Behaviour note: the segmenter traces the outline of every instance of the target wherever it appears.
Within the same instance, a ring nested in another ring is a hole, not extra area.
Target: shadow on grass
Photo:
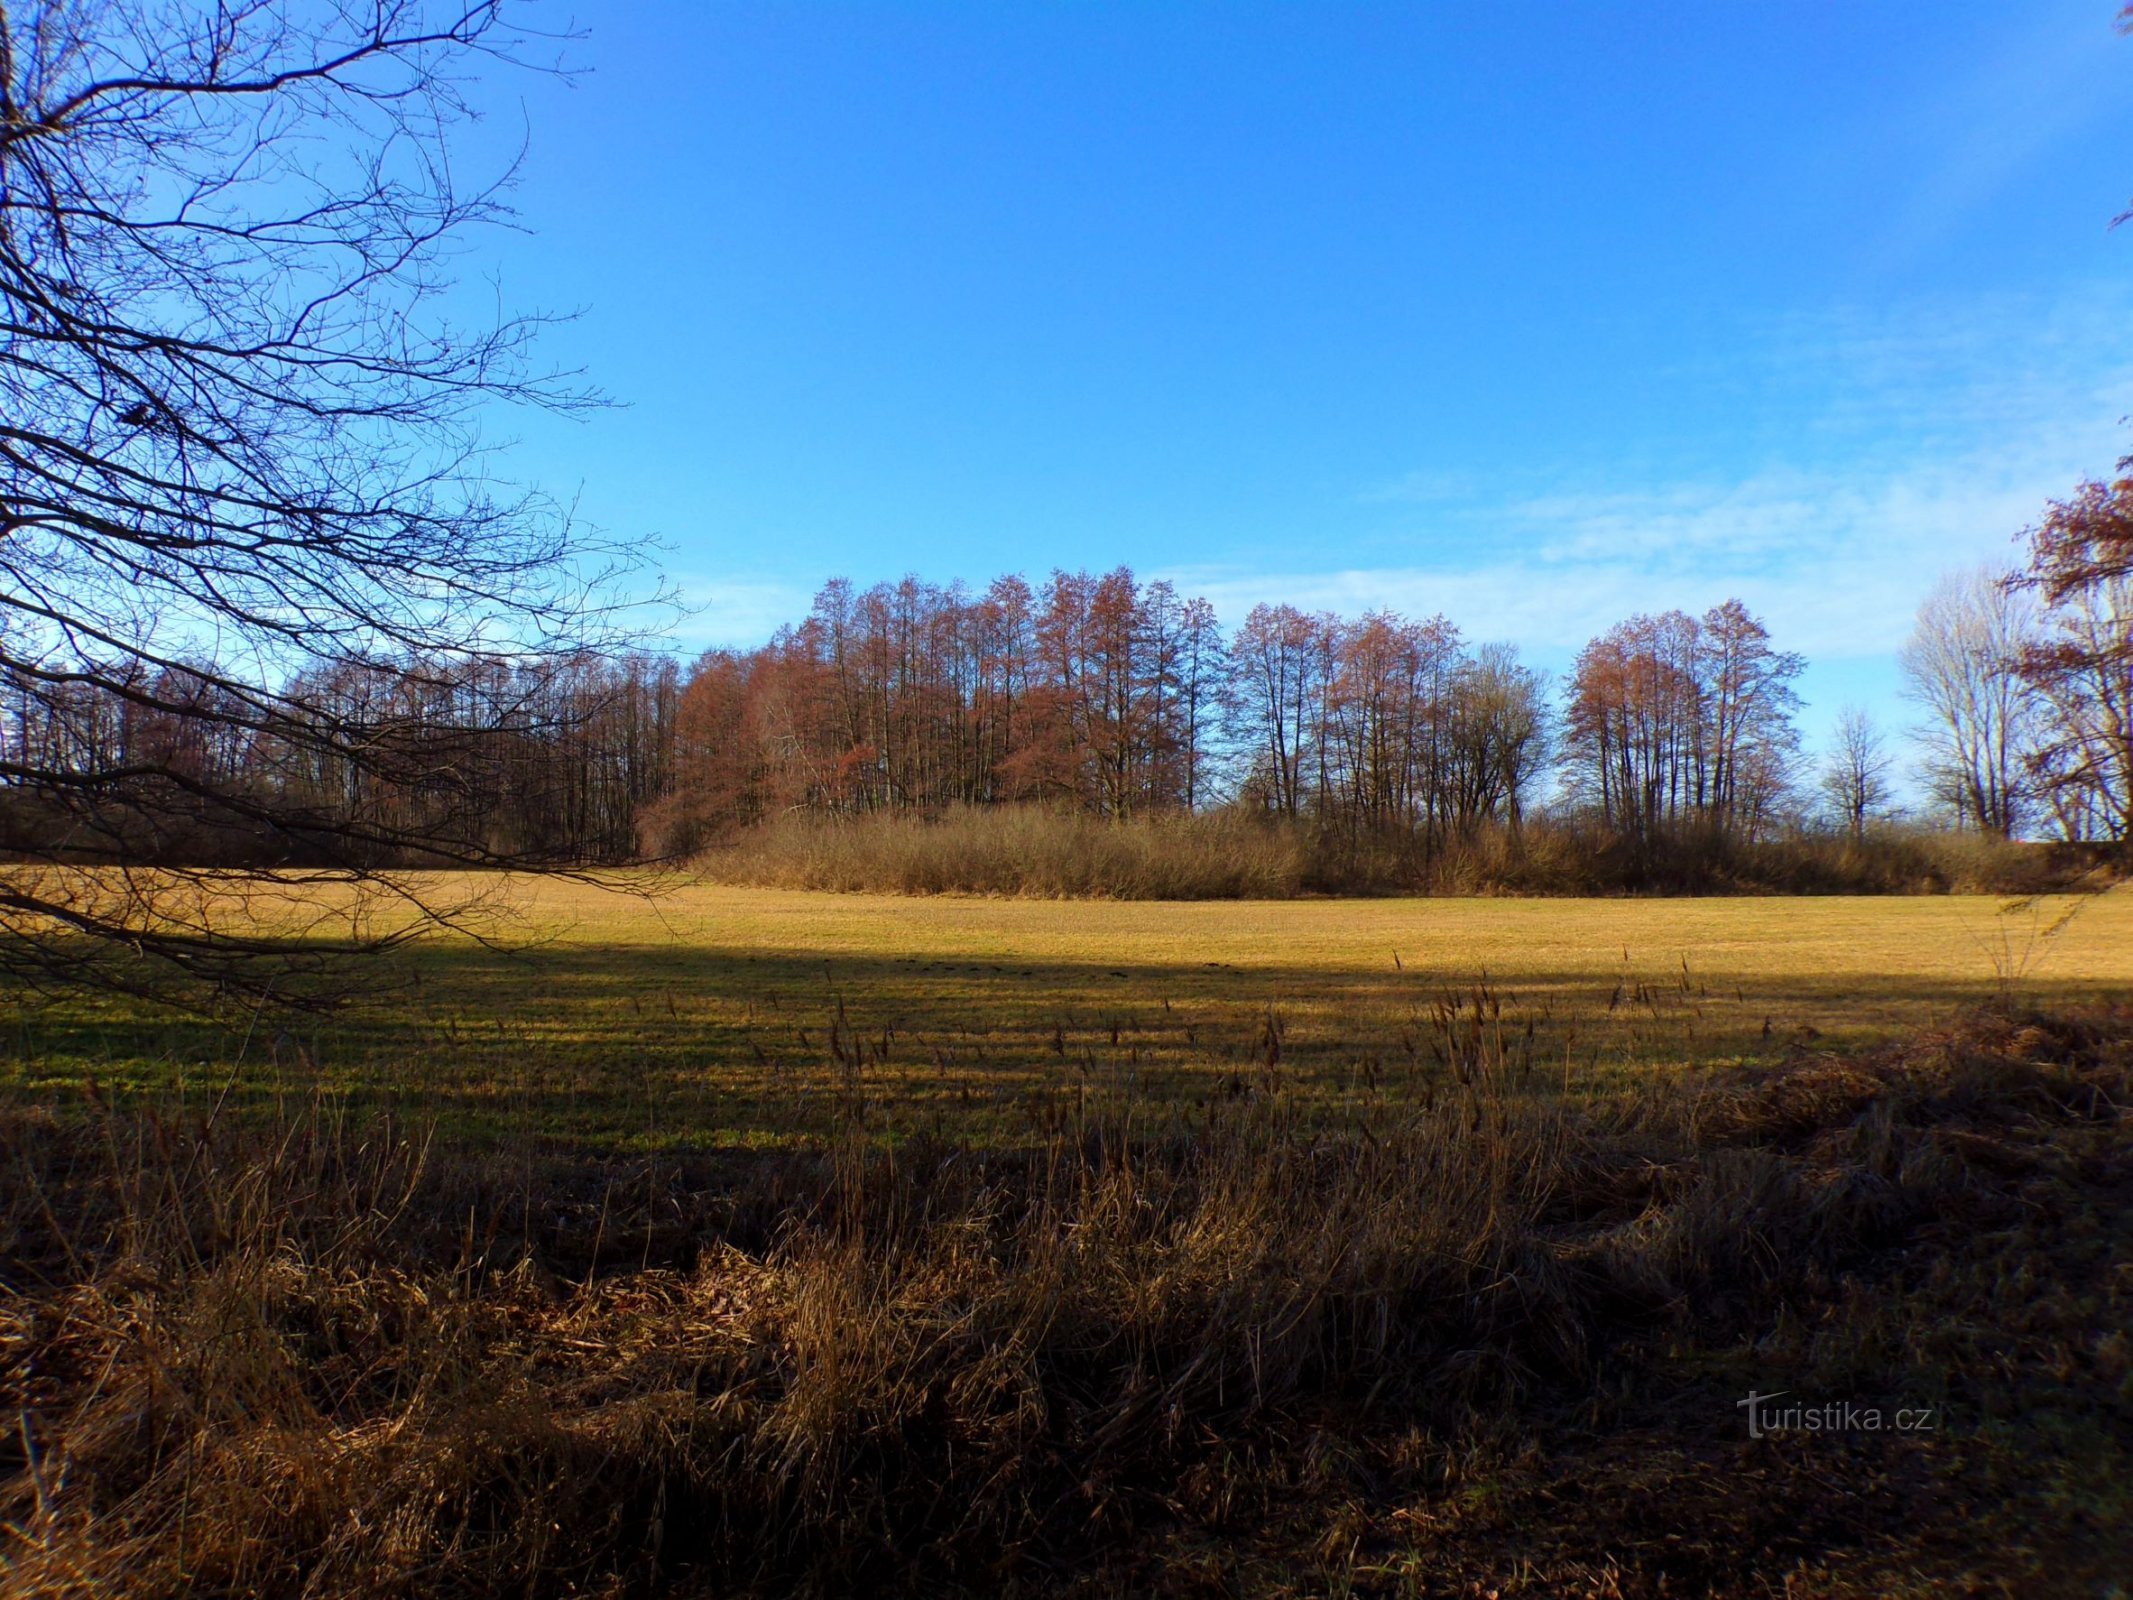
[[[2012,1008],[1869,1053],[1794,1050],[1785,1064],[1576,1107],[1520,1091],[1520,1032],[1447,1026],[1451,1091],[1359,1131],[1324,1136],[1262,1101],[1231,1106],[1182,1139],[1148,1139],[1106,1116],[1026,1153],[947,1143],[752,1152],[746,1178],[716,1192],[673,1179],[719,1155],[553,1164],[414,1138],[400,1120],[309,1101],[287,1119],[198,1131],[123,1111],[65,1126],[0,1112],[0,1401],[18,1421],[0,1454],[12,1593],[195,1594],[1106,1593],[1733,1595],[2104,1594],[2127,1568],[2127,1398],[2129,1021],[2125,1006],[2060,1017]],[[1929,1429],[1750,1427],[1741,1395],[1918,1409]],[[865,1079],[863,1031],[839,1027],[845,1090]]]
[[[1056,1126],[1066,1106],[1134,1107],[1150,1119],[1189,1117],[1239,1095],[1289,1095],[1307,1117],[1347,1126],[1438,1091],[1452,1069],[1453,1031],[1479,998],[1541,1087],[1605,1094],[1646,1073],[1774,1061],[1939,1022],[2002,991],[1992,980],[1890,978],[1876,986],[1772,973],[1747,983],[1701,979],[1690,961],[1669,968],[1595,959],[1588,968],[1526,973],[1263,963],[970,959],[709,945],[554,945],[517,953],[438,941],[398,955],[350,1005],[325,1017],[262,1014],[220,1022],[158,1016],[103,1000],[24,1003],[0,1034],[0,1085],[9,1099],[66,1108],[86,1091],[173,1107],[182,1115],[249,1115],[316,1095],[431,1120],[454,1138],[543,1148],[696,1151],[816,1142],[854,1121],[886,1140],[925,1134],[1017,1142]],[[2062,1006],[2094,996],[2096,984],[2035,978],[2021,984],[2025,999]]]

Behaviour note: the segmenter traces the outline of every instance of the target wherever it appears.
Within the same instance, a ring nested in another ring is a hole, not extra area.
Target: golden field
[[[455,932],[430,936],[378,963],[379,988],[323,1019],[169,1022],[112,1001],[19,1001],[3,1064],[9,1087],[42,1098],[92,1077],[102,1088],[246,1103],[320,1088],[359,1099],[411,1099],[456,1129],[628,1146],[763,1144],[816,1137],[852,1102],[884,1134],[928,1128],[1009,1137],[1093,1095],[1184,1113],[1215,1098],[1282,1091],[1321,1116],[1363,1115],[1385,1099],[1428,1093],[1475,991],[1530,1071],[1555,1084],[1602,1089],[1625,1074],[1734,1065],[1865,1043],[1940,1022],[2011,987],[2042,1002],[2076,1001],[2133,987],[2133,894],[2009,901],[1980,897],[1621,899],[1402,899],[1171,903],[837,895],[653,879],[484,881],[442,875],[410,880],[428,902],[465,908],[488,943]]]
[[[1769,1596],[2117,1593],[2132,1529],[2133,899],[1437,900],[1125,903],[829,895],[684,884],[432,879],[409,886],[467,918],[370,965],[373,986],[336,1012],[180,1022],[119,1000],[13,998],[0,1054],[0,1320],[0,1591],[34,1596],[820,1594]],[[1745,1394],[1840,1400],[1932,1419],[1924,1430],[1752,1434]],[[252,903],[271,927],[316,926],[319,907]]]

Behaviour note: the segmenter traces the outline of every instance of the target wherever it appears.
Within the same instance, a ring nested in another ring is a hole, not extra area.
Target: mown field
[[[365,1104],[388,1098],[419,1106],[455,1136],[616,1148],[785,1144],[819,1139],[858,1102],[875,1132],[1017,1138],[1093,1097],[1131,1102],[1157,1117],[1275,1088],[1336,1123],[1438,1084],[1453,1027],[1471,1028],[1475,994],[1538,1083],[1604,1089],[1628,1077],[1781,1060],[1791,1051],[1855,1046],[1935,1023],[2012,987],[2038,1002],[2077,1002],[2133,985],[2133,893],[2011,901],[1974,897],[1634,900],[1459,899],[1140,903],[816,894],[640,879],[585,883],[435,878],[422,886],[439,904],[477,906],[468,923],[496,941],[440,934],[379,963],[372,992],[327,1016],[176,1022],[122,1002],[16,996],[0,1038],[0,1084],[40,1100],[93,1081],[101,1092],[244,1107],[321,1090]]]

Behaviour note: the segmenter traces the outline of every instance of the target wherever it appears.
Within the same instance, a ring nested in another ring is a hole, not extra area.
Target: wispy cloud
[[[1898,476],[1853,477],[1785,470],[1726,484],[1690,483],[1580,495],[1555,493],[1489,509],[1492,550],[1464,562],[1317,572],[1195,568],[1168,574],[1182,586],[1207,595],[1227,617],[1240,617],[1258,603],[1284,603],[1349,612],[1381,607],[1453,618],[1471,638],[1508,640],[1550,655],[1568,652],[1627,614],[1678,607],[1696,612],[1735,595],[1764,615],[1786,645],[1832,659],[1886,654],[1900,643],[1919,598],[1946,566],[2013,559],[2012,535],[2073,480],[2046,467],[1968,472],[1935,464]]]
[[[755,646],[764,642],[778,627],[800,620],[812,602],[812,590],[803,584],[751,575],[707,573],[692,573],[680,577],[675,582],[687,614],[669,636],[674,644],[696,649]]]
[[[1730,474],[1710,467],[1674,476],[1629,470],[1498,487],[1476,472],[1434,464],[1355,488],[1347,510],[1391,527],[1366,547],[1430,551],[1428,558],[1352,564],[1201,563],[1144,570],[1212,600],[1232,625],[1260,602],[1353,613],[1375,608],[1452,618],[1470,639],[1512,641],[1539,660],[1562,664],[1590,638],[1631,613],[1677,607],[1697,612],[1736,595],[1767,619],[1780,643],[1828,666],[1889,661],[1933,579],[1949,567],[2016,559],[2015,535],[2083,475],[2104,471],[2132,442],[2122,419],[2133,412],[2133,363],[2121,332],[2133,323],[2133,296],[2103,289],[2048,304],[2011,298],[1920,306],[1901,316],[1854,312],[1788,320],[1732,354],[1727,370],[1752,409],[1742,434],[1760,442],[1760,457]],[[753,645],[806,613],[812,585],[745,569],[688,574],[681,589],[697,609],[675,636],[684,646]]]
[[[1364,503],[1411,510],[1415,545],[1455,553],[1424,563],[1314,571],[1201,566],[1167,572],[1236,619],[1262,601],[1350,612],[1376,607],[1452,617],[1472,639],[1504,639],[1559,659],[1626,614],[1677,607],[1697,611],[1735,595],[1764,615],[1784,644],[1831,662],[1888,656],[1907,632],[1915,606],[1938,573],[1952,566],[2015,560],[2014,536],[2083,475],[2105,471],[2128,444],[2123,418],[2133,410],[2133,360],[2122,355],[2129,305],[2115,290],[2045,306],[2013,300],[1935,306],[1903,318],[1836,316],[1774,328],[1742,362],[1746,385],[1787,416],[1764,420],[1758,431],[1784,444],[1740,474],[1574,482],[1490,498],[1458,474],[1425,470],[1364,490]]]
[[[1896,268],[1929,253],[2061,143],[2085,133],[2124,92],[2123,42],[2115,36],[2105,7],[2080,20],[2058,6],[2011,12],[1996,48],[1983,52],[1970,75],[1947,84],[1928,102],[1882,108],[1881,114],[1909,137],[1924,158],[1914,184],[1889,207],[1869,253],[1882,268]]]

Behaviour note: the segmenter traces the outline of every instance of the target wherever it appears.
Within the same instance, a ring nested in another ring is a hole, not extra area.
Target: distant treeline
[[[400,861],[420,860],[422,842],[478,844],[524,859],[593,864],[692,855],[795,813],[821,822],[1039,806],[1118,823],[1228,811],[1281,824],[1352,860],[1398,858],[1410,878],[1452,847],[1522,829],[1536,808],[1629,865],[1679,859],[1686,839],[1711,858],[1819,827],[1859,842],[1888,808],[1890,756],[1879,733],[1854,717],[1818,770],[1803,764],[1793,684],[1803,667],[1741,603],[1630,618],[1588,644],[1559,690],[1505,645],[1470,645],[1451,621],[1261,606],[1226,632],[1208,602],[1120,571],[1054,574],[1039,587],[1009,575],[978,591],[909,579],[861,590],[842,578],[823,587],[807,616],[752,651],[712,650],[685,671],[663,656],[343,663],[298,679],[282,698],[316,718],[300,738],[260,718],[209,664],[131,681],[16,685],[0,717],[7,754],[27,770],[78,773],[78,804],[40,793],[0,808],[0,845],[123,860],[303,860],[304,828],[250,835],[241,803],[189,832],[171,795],[255,796],[263,812],[315,819],[320,851],[350,851],[372,837]],[[1930,601],[1905,659],[1917,684],[1963,679],[1963,698],[1920,696],[1937,720],[1926,773],[1950,820],[2004,839],[2033,819],[2069,841],[2124,840],[2123,763],[2070,761],[2043,733],[2094,709],[2094,686],[2053,699],[2044,669],[2067,667],[2035,608],[2017,615],[2015,587],[1973,584]],[[128,805],[141,785],[155,786],[155,806]]]
[[[344,662],[301,675],[269,698],[206,662],[148,672],[110,663],[71,679],[54,672],[12,676],[0,690],[0,769],[29,776],[0,785],[0,851],[19,859],[191,865],[450,865],[475,849],[534,866],[628,861],[638,852],[638,824],[648,804],[675,791],[676,725],[684,675],[672,659],[643,655],[547,659],[536,664],[490,659]]]
[[[1355,836],[1403,830],[1428,848],[1492,823],[1518,824],[1558,770],[1568,799],[1595,808],[1610,827],[1641,837],[1692,818],[1751,836],[1775,817],[1798,746],[1789,681],[1801,668],[1736,601],[1696,619],[1679,614],[1631,619],[1586,650],[1560,711],[1544,678],[1504,646],[1469,647],[1451,621],[1373,612],[1354,618],[1261,605],[1226,635],[1208,604],[1120,570],[1100,577],[1056,572],[1039,591],[1012,575],[977,593],[910,580],[857,592],[843,580],[825,586],[807,617],[758,650],[707,654],[682,690],[675,788],[647,816],[653,843],[686,852],[733,829],[794,811],[854,815],[1026,803],[1064,804],[1111,820],[1193,811],[1221,802]]]

